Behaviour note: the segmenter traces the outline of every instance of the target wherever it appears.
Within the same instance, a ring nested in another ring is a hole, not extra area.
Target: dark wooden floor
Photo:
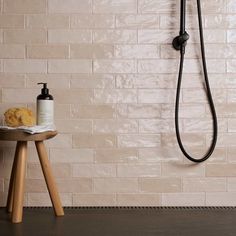
[[[71,236],[75,235],[86,236],[149,236],[153,235],[174,236],[230,236],[236,236],[236,208],[193,208],[188,208],[106,208],[65,208],[65,216],[56,218],[51,208],[24,208],[23,223],[17,224],[10,223],[9,218],[9,214],[5,213],[5,208],[0,208],[0,236],[50,236]]]

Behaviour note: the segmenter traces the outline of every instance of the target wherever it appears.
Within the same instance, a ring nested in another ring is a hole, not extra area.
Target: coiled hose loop
[[[179,104],[180,96],[181,84],[183,72],[184,56],[185,52],[185,48],[186,42],[180,44],[180,58],[179,73],[178,78],[176,95],[175,112],[175,123],[176,135],[178,143],[180,148],[183,153],[190,161],[198,163],[202,162],[206,160],[210,157],[214,150],[216,145],[217,139],[218,127],[217,122],[217,118],[213,101],[210,87],[209,82],[205,54],[204,39],[203,35],[202,18],[200,0],[197,0],[198,19],[199,25],[200,40],[201,50],[202,61],[205,83],[205,89],[210,109],[212,115],[213,125],[213,136],[211,144],[209,149],[205,155],[202,158],[198,159],[191,157],[186,151],[181,140],[179,128]],[[173,46],[175,47],[174,43],[177,39],[180,36],[176,37],[173,42]]]

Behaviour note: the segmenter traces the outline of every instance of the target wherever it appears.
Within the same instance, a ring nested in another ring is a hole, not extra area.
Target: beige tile
[[[3,40],[3,31],[4,30],[0,29],[0,41],[2,44]]]
[[[139,132],[142,133],[156,133],[169,132],[173,132],[174,130],[174,121],[169,119],[139,119]]]
[[[114,30],[109,30],[111,29],[106,30],[102,29],[104,30],[93,30],[93,42],[96,43],[103,43],[110,44],[114,43],[119,44],[128,44],[137,43],[137,35],[136,30]]]
[[[92,41],[92,39],[91,30],[78,30],[72,29],[68,30],[64,29],[49,29],[48,32],[48,43],[67,43],[65,44],[72,43],[91,43]]]
[[[132,73],[136,72],[136,65],[134,60],[109,60],[102,59],[98,60],[94,60],[93,65],[93,71],[96,73]]]
[[[137,28],[146,28],[144,29],[151,28],[159,28],[159,17],[158,19],[157,15],[139,15],[132,14],[128,15],[117,15],[116,18],[116,27],[119,28],[128,28],[132,29]]]
[[[183,91],[183,102],[186,103],[206,103],[207,101],[206,95],[204,90],[194,89],[186,89],[184,90]],[[227,95],[226,90],[218,89],[214,89],[216,90],[212,90],[212,94],[215,103],[225,103],[227,98]],[[228,98],[229,100],[229,96],[228,94]]]
[[[56,179],[56,183],[58,187],[60,193],[91,193],[92,191],[92,179],[90,178],[59,178],[61,179]]]
[[[41,167],[39,163],[28,163],[27,166],[27,178],[32,179],[40,180],[41,178],[41,181],[44,177],[43,178],[43,173]]]
[[[160,135],[158,134],[153,135],[145,134],[128,134],[118,135],[118,147],[156,147],[160,145]]]
[[[228,0],[227,4],[228,2],[227,8],[228,12],[230,12],[235,13],[236,11],[236,6],[234,1],[232,0]]]
[[[78,149],[64,148],[62,153],[62,150],[58,148],[50,148],[50,159],[52,163],[92,163],[93,161],[93,150],[91,149]]]
[[[115,48],[115,57],[120,58],[135,58],[133,59],[140,58],[159,58],[159,51],[157,46],[153,45],[116,45]]]
[[[109,119],[99,119],[93,121],[93,132],[96,133],[137,133],[138,129],[138,122],[134,120],[128,119],[113,120]]]
[[[214,14],[212,15],[206,15],[205,18],[205,24],[206,28],[234,28],[235,24],[234,18],[235,20],[235,15],[229,15],[231,14],[226,15],[218,14]]]
[[[206,13],[209,14],[217,12],[218,13],[222,13],[226,12],[227,4],[222,0],[217,0],[213,3],[208,1],[204,1],[202,6],[204,10],[203,11],[206,15]],[[192,2],[191,5],[194,5]]]
[[[232,177],[236,176],[236,164],[225,164],[221,163],[223,164],[207,164],[206,167],[206,176],[211,177]]]
[[[235,132],[236,130],[236,120],[234,119],[228,119],[228,131],[231,132]]]
[[[177,192],[181,192],[181,179],[179,178],[140,178],[139,183],[139,187],[141,192],[150,193],[160,193]]]
[[[157,194],[117,194],[117,204],[120,206],[157,206],[161,205],[161,196]]]
[[[53,60],[49,60],[48,63],[48,72],[51,73],[91,73],[92,71],[92,64],[91,60],[62,60],[57,59]]]
[[[25,191],[28,193],[40,193],[45,192],[43,193],[47,192],[47,187],[44,179],[26,179],[25,187]]]
[[[11,87],[12,88],[24,88],[25,86],[25,77],[24,75],[20,75],[13,73],[0,73],[0,83],[2,88],[6,87],[7,88]]]
[[[205,168],[204,164],[194,165],[191,163],[172,162],[170,163],[162,163],[162,176],[168,176],[189,177],[198,177],[205,176]]]
[[[226,161],[227,157],[227,152],[226,148],[223,147],[219,148],[217,146],[214,150],[214,151],[211,156],[208,160],[208,162],[213,163],[222,163]],[[197,158],[201,157],[205,155],[208,149],[207,148],[207,147],[202,148],[198,147],[200,148],[192,147],[194,148],[189,147],[188,150],[191,154],[193,156]]]
[[[90,120],[78,119],[74,120],[70,119],[58,119],[54,121],[58,131],[64,133],[91,133],[92,131],[92,121]]]
[[[100,206],[115,206],[116,204],[116,195],[114,194],[73,194],[73,206]]]
[[[158,59],[154,60],[139,60],[138,63],[138,72],[141,73],[173,73],[177,72],[177,61],[175,60],[169,60]]]
[[[70,105],[66,104],[53,104],[55,105],[54,108],[54,118],[57,119],[64,119],[68,118],[68,114],[70,113]]]
[[[162,194],[162,205],[165,206],[205,206],[205,193],[166,193]]]
[[[235,192],[236,190],[236,178],[234,177],[228,177],[227,180],[227,188],[228,192]]]
[[[236,91],[235,89],[229,89],[227,92],[227,102],[230,103],[234,103],[236,100],[235,90]]]
[[[236,162],[236,148],[234,147],[229,147],[228,150],[227,154],[228,156],[228,161],[231,162]]]
[[[2,92],[2,101],[5,103],[30,103],[35,100],[38,94],[38,90],[34,89],[28,89],[18,88],[16,94],[16,90],[13,88],[4,88]]]
[[[69,28],[69,16],[67,15],[58,14],[42,15],[36,14],[38,15],[27,15],[26,18],[26,24],[27,28],[60,28],[65,29]]]
[[[175,82],[176,76],[169,74],[123,74],[120,74],[116,75],[116,87],[119,88],[137,88],[144,89],[148,88],[153,89],[155,88],[160,89],[175,88]]]
[[[58,148],[62,149],[67,148],[71,148],[72,146],[72,136],[71,134],[67,134],[59,133],[56,137],[47,141],[47,146],[50,148]]]
[[[235,43],[236,41],[236,30],[234,29],[229,29],[231,30],[227,30],[227,42],[230,43]]]
[[[0,179],[0,192],[3,192],[4,190],[4,179]]]
[[[138,11],[142,13],[163,13],[176,11],[177,7],[177,5],[176,1],[171,0],[173,1],[166,2],[165,0],[161,0],[157,2],[158,1],[152,0],[140,0],[138,3]]]
[[[204,105],[202,104],[197,104],[192,103],[188,104],[180,104],[179,115],[180,118],[195,118],[200,119],[204,117],[205,117],[206,109]],[[162,104],[161,115],[162,118],[174,118],[174,111],[175,107],[171,104]]]
[[[33,13],[46,13],[46,0],[14,0],[14,2],[10,0],[4,0],[4,7],[3,11],[9,13],[22,13],[26,14]]]
[[[151,29],[145,29],[147,28],[138,30],[138,43],[141,44],[159,44],[166,43],[170,44],[172,42],[173,38],[173,31],[169,30]]]
[[[179,16],[175,17],[173,14],[165,14],[165,13],[160,15],[160,28],[163,29],[176,29],[176,27],[179,23]],[[186,22],[188,22],[188,29],[198,29],[198,23],[197,14],[193,14],[192,12],[186,15]]]
[[[226,190],[226,182],[225,178],[184,178],[183,181],[183,191],[186,192],[225,192]]]
[[[72,171],[73,177],[115,177],[116,175],[116,167],[113,163],[113,165],[109,164],[74,164],[72,168]]]
[[[225,60],[217,59],[208,59],[208,69],[209,73],[225,73],[226,69],[225,62]],[[197,73],[202,70],[199,64],[198,60],[194,59],[187,59],[186,62],[186,67],[184,68],[184,72],[187,73]]]
[[[115,88],[115,79],[113,74],[72,74],[71,77],[70,84],[72,88],[89,88],[93,89],[98,88]]]
[[[24,16],[22,15],[11,15],[5,14],[0,16],[0,27],[3,28],[24,28]]]
[[[9,179],[10,179],[11,170],[12,166],[12,162],[5,162],[4,164],[0,166],[0,178]]]
[[[83,2],[75,0],[67,0],[66,2],[62,0],[49,0],[48,3],[48,11],[51,13],[91,13],[92,11],[92,0],[83,1]]]
[[[138,191],[138,179],[136,178],[98,178],[94,179],[94,192],[97,193],[134,193]]]
[[[24,45],[16,44],[1,44],[0,47],[0,58],[1,58],[5,59],[4,58],[8,59],[10,58],[14,59],[23,58],[25,57],[25,47]]]
[[[94,92],[94,103],[98,104],[99,103],[137,103],[137,90],[133,89],[95,89]]]
[[[53,174],[55,177],[56,178],[68,178],[72,176],[72,170],[71,165],[67,163],[68,164],[62,163],[52,163],[52,170]]]
[[[110,148],[115,147],[116,143],[116,136],[112,134],[90,134],[92,135],[86,134],[80,135],[73,135],[73,148]]]
[[[234,206],[236,203],[235,198],[236,200],[236,193],[225,193],[220,192],[216,193],[206,193],[206,205],[211,206]]]
[[[184,132],[188,133],[193,132],[208,132],[208,133],[212,131],[212,120],[206,119],[185,119],[183,122]],[[219,126],[220,133],[221,132],[225,132],[227,131],[227,127],[228,125],[230,130],[230,123],[229,121],[227,126],[227,121],[220,119],[218,120]]]
[[[161,172],[161,165],[159,164],[135,164],[131,163],[133,164],[119,164],[117,167],[117,176],[120,177],[155,177],[160,176]]]
[[[127,118],[159,118],[161,113],[161,105],[157,104],[145,104],[145,106],[142,104],[118,104],[116,112],[118,117]]]
[[[27,59],[29,60],[17,59],[8,59],[4,60],[4,72],[11,73],[46,73],[47,71],[47,62],[44,60],[35,60]]]
[[[174,95],[175,95],[173,90],[169,89],[139,89],[138,94],[138,102],[141,103],[154,103],[152,104],[159,103],[170,103],[174,101]]]
[[[39,59],[62,58],[68,58],[69,56],[69,47],[65,45],[34,45],[30,46],[27,46],[27,56],[28,58]]]
[[[115,17],[114,15],[102,14],[92,14],[94,15],[88,14],[81,14],[79,15],[73,15],[70,17],[71,27],[72,28],[113,28],[115,27]]]
[[[93,12],[98,13],[136,13],[137,11],[137,2],[134,0],[120,0],[118,1],[114,0],[94,0],[93,3]]]
[[[63,164],[59,163],[54,163],[51,165],[53,176],[56,178],[67,178],[71,176],[71,168],[70,164],[64,163]],[[44,179],[42,170],[40,164],[33,163],[28,163],[27,172],[27,174],[28,178],[35,179]]]
[[[101,58],[105,59],[108,58],[112,58],[114,55],[114,49],[113,45],[103,44],[73,44],[71,45],[70,46],[70,58],[80,58],[84,59]]]
[[[140,148],[138,152],[139,154],[139,162],[143,163],[156,162],[165,161],[167,162],[172,161],[176,161],[180,160],[180,154],[179,149],[178,149],[174,147],[158,147],[154,148]]]
[[[96,149],[95,152],[95,162],[98,163],[130,163],[136,162],[138,161],[138,157],[137,150],[134,148],[114,148],[112,149]]]
[[[56,89],[52,91],[52,94],[59,104],[89,104],[92,102],[93,96],[93,91],[90,89],[76,89],[72,88],[70,89]]]
[[[225,43],[227,39],[226,35],[226,31],[223,29],[205,29],[204,32],[204,42],[207,43]],[[199,41],[198,33],[197,30],[188,30],[189,34],[194,36],[189,39],[189,43],[198,43]]]
[[[115,117],[115,110],[113,106],[111,105],[81,105],[73,104],[71,108],[71,114],[72,118],[92,119],[111,119]]]
[[[4,30],[4,43],[13,43],[32,44],[39,44],[46,43],[47,37],[47,33],[45,30],[37,29],[7,29],[9,30]]]
[[[236,62],[236,60],[228,60],[227,63],[227,72],[231,73],[235,73],[236,72],[235,68]]]
[[[25,74],[26,80],[27,88],[35,88],[39,89],[40,88],[38,84],[36,83],[40,82],[47,83],[49,89],[62,89],[68,89],[70,84],[69,82],[70,76],[71,75],[65,74],[27,74],[26,76]],[[57,105],[59,104],[55,104],[55,108]],[[50,91],[51,94],[51,90]]]
[[[224,147],[228,146],[233,147],[236,145],[235,140],[236,138],[236,134],[234,133],[219,133],[218,137],[217,142],[218,147]],[[212,135],[207,135],[206,137],[206,141],[207,145],[209,145],[212,139]]]

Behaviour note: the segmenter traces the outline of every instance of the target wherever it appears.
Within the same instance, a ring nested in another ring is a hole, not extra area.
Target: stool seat
[[[48,131],[40,133],[32,134],[27,133],[21,130],[0,130],[0,140],[5,141],[41,141],[53,138],[54,137],[57,135],[57,131]]]
[[[7,201],[7,211],[11,213],[11,221],[14,223],[18,223],[22,222],[23,208],[24,185],[25,173],[27,157],[27,141],[34,141],[45,180],[51,200],[53,205],[54,211],[56,216],[63,216],[64,212],[53,176],[52,172],[48,158],[46,149],[43,141],[52,138],[57,135],[57,131],[48,131],[40,133],[33,134],[29,134],[21,130],[0,130],[0,140],[5,141],[17,141],[15,152],[14,160],[13,162],[10,180]]]

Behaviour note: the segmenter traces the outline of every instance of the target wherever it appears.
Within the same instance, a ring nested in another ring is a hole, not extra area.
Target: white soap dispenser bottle
[[[43,88],[41,90],[41,94],[37,96],[37,125],[41,125],[52,126],[54,125],[54,105],[53,96],[49,94],[49,90],[47,87],[47,83],[37,83],[39,84],[43,84]]]

